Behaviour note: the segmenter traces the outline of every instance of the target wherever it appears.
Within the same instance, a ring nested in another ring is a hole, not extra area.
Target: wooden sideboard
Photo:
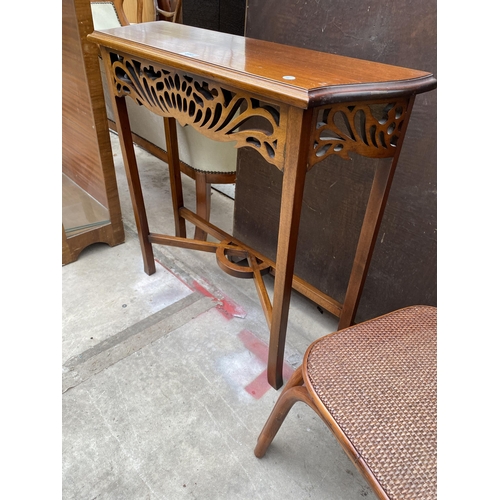
[[[86,0],[63,0],[62,19],[62,184],[62,216],[63,220],[62,241],[62,264],[67,264],[76,260],[82,250],[91,244],[101,242],[114,246],[124,241],[124,232],[115,173],[98,59],[98,51],[96,46],[88,42],[86,38],[93,30],[90,2]]]

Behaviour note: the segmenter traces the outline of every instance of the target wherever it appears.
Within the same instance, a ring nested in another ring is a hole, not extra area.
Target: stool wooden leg
[[[185,221],[179,214],[179,209],[183,207],[183,195],[178,145],[176,123],[175,118],[164,117],[164,126],[167,149],[168,165],[169,169],[173,208],[173,212],[175,224],[175,232],[177,237],[186,237],[186,225]]]
[[[307,404],[317,411],[313,401],[307,390],[303,385],[302,365],[295,371],[290,379],[285,386],[276,403],[266,423],[259,436],[257,444],[253,452],[257,458],[262,458],[265,454],[267,450],[293,405],[299,400]]]
[[[211,197],[211,184],[207,182],[206,173],[196,171],[195,176],[196,198],[196,214],[208,221],[210,217]],[[207,233],[200,228],[196,226],[194,235],[194,239],[206,241],[207,237]]]

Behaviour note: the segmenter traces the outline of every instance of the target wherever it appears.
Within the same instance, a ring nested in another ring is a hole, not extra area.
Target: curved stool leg
[[[309,394],[303,385],[302,366],[300,366],[294,373],[284,388],[259,436],[257,444],[253,452],[257,458],[262,458],[265,454],[268,448],[281,426],[291,408],[297,401],[301,401],[307,404],[317,411],[315,406]]]

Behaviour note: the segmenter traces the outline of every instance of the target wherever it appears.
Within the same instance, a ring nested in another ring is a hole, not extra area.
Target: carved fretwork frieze
[[[167,117],[174,117],[182,125],[190,125],[208,137],[221,141],[234,141],[236,147],[248,146],[254,148],[270,163],[282,168],[284,153],[285,124],[283,124],[279,106],[262,101],[256,96],[234,89],[227,88],[215,82],[174,69],[152,64],[129,56],[110,52],[114,87],[113,92],[119,97],[128,96],[139,104],[143,105],[156,114]]]
[[[396,153],[398,141],[402,134],[403,125],[406,120],[409,100],[405,98],[389,102],[343,103],[318,107],[315,111],[313,122],[315,124],[309,158],[309,168],[330,155],[334,154],[346,159],[350,159],[349,153],[353,152],[369,158],[386,158],[393,157]]]

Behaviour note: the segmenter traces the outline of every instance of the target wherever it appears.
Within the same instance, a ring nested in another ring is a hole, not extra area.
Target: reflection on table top
[[[89,36],[89,40],[116,50],[124,50],[128,53],[167,65],[171,65],[222,82],[238,82],[249,90],[261,93],[272,90],[284,101],[292,100],[292,104],[307,104],[318,100],[318,90],[324,104],[326,88],[331,96],[347,93],[351,95],[370,92],[387,92],[406,89],[422,92],[435,86],[435,79],[427,72],[279,44],[167,22],[150,22],[95,32]]]

